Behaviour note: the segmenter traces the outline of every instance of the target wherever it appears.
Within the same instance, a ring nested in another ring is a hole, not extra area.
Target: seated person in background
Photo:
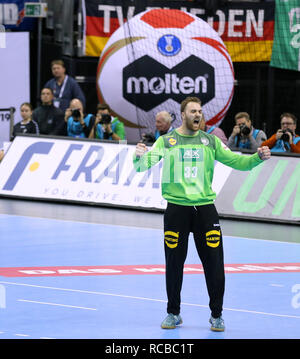
[[[24,102],[26,103],[21,104],[20,109],[22,120],[13,127],[12,138],[12,139],[19,133],[23,134],[27,133],[28,134],[39,134],[39,128],[37,123],[32,119],[32,115],[33,111],[32,106],[30,103]]]
[[[156,128],[155,135],[155,141],[159,137],[173,130],[174,129],[171,124],[172,124],[172,117],[169,112],[165,111],[160,111],[162,112],[157,113],[155,119],[155,124]]]
[[[222,142],[223,142],[226,146],[228,141],[224,131],[215,125],[211,126],[207,125],[203,114],[200,123],[200,130],[204,131],[204,132],[212,134],[220,138]]]
[[[71,137],[75,137],[88,138],[92,128],[93,128],[95,120],[94,115],[90,114],[85,115],[82,102],[78,99],[74,99],[70,102],[70,106],[65,112],[65,121],[67,124],[67,136]]]
[[[149,144],[153,143],[161,136],[173,130],[174,129],[171,124],[172,124],[172,117],[169,112],[165,111],[161,111],[156,114],[155,119],[155,125],[156,127],[155,134],[151,133],[147,134],[143,133],[142,136],[142,141],[145,143]]]
[[[64,124],[65,126],[64,117],[64,112],[58,108],[53,105],[53,99],[54,97],[52,89],[48,88],[43,88],[41,92],[41,105],[34,110],[32,116],[34,121],[38,123],[40,134],[51,135],[67,135],[64,131]]]
[[[126,137],[124,125],[118,118],[111,115],[111,110],[108,104],[98,104],[97,109],[96,119],[93,127],[89,135],[89,138],[94,138],[119,141],[127,139]]]
[[[274,134],[268,139],[263,142],[261,146],[268,146],[272,152],[287,152],[300,153],[300,136],[296,135],[295,132],[297,124],[297,120],[296,116],[290,113],[283,113],[280,117],[281,124],[281,128]]]
[[[247,149],[252,150],[256,152],[258,147],[260,147],[263,141],[265,141],[267,137],[264,131],[256,129],[252,125],[251,120],[249,114],[246,112],[240,112],[235,115],[235,125],[233,129],[232,133],[228,140],[228,144],[227,144],[230,149]]]

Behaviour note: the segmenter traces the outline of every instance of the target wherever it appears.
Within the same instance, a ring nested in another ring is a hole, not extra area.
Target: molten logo
[[[147,94],[150,92],[155,95],[164,93],[169,94],[177,94],[181,93],[185,94],[198,93],[207,93],[207,79],[203,76],[199,76],[194,80],[193,78],[186,76],[181,79],[176,74],[166,73],[163,78],[161,77],[154,77],[148,81],[146,77],[130,77],[127,82],[127,93],[142,93]]]
[[[135,104],[138,99],[139,107],[146,111],[148,111],[170,98],[179,103],[188,95],[201,97],[203,105],[211,100],[215,95],[215,73],[213,67],[196,56],[192,55],[182,62],[170,69],[148,56],[144,56],[128,65],[123,70],[123,95],[130,103]],[[146,67],[149,71],[145,72]]]

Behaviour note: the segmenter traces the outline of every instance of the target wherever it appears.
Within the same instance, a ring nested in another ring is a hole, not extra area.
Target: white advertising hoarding
[[[161,210],[166,209],[166,203],[161,194],[161,186],[160,181],[161,177],[162,161],[146,172],[138,173],[134,169],[132,159],[135,149],[133,145],[99,142],[99,141],[50,138],[34,136],[17,136],[13,142],[0,165],[0,195],[23,197],[49,200],[57,200],[104,204]],[[213,188],[217,193],[221,190],[231,172],[230,168],[216,162]]]
[[[47,201],[51,200],[87,204],[94,204],[150,210],[163,211],[166,207],[166,203],[161,194],[161,179],[162,161],[146,172],[138,173],[134,169],[132,159],[135,149],[135,145],[112,143],[104,141],[25,135],[15,137],[0,165],[0,197],[9,197],[35,199]],[[214,177],[212,187],[217,195],[215,203],[221,217],[230,217],[300,224],[300,156],[285,155],[272,155],[271,159],[264,162],[250,171],[237,171],[218,162],[215,163]]]

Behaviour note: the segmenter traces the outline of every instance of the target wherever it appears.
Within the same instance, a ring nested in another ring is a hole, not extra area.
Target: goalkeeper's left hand
[[[264,147],[259,147],[257,150],[257,152],[259,156],[261,159],[262,160],[268,160],[271,156],[271,152],[268,146],[262,146]]]

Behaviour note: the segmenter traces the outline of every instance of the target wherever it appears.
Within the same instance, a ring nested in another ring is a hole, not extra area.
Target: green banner
[[[300,71],[300,0],[276,0],[275,13],[275,25],[273,46],[270,66],[299,71]]]
[[[271,159],[261,164],[250,171],[232,171],[225,184],[222,188],[217,197],[216,204],[220,216],[231,217],[239,217],[255,219],[261,219],[270,221],[300,224],[300,157],[284,156],[280,156],[272,155]]]

